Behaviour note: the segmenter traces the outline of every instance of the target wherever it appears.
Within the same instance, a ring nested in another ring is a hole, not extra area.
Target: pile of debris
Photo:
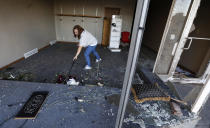
[[[129,114],[129,116],[125,117],[124,121],[125,125],[137,124],[142,127],[161,127],[166,126],[171,127],[182,124],[183,123],[196,118],[196,116],[191,113],[188,109],[181,105],[176,106],[178,105],[172,107],[168,102],[164,101],[145,101],[147,102],[137,104],[134,100],[129,101],[131,102],[136,109],[137,110],[141,113],[138,115]],[[182,112],[180,113],[175,113],[177,112]],[[173,107],[174,109],[174,110],[172,109]]]
[[[54,78],[53,83],[60,84],[66,84],[70,86],[73,85],[71,86],[75,86],[82,85],[80,86],[88,85],[92,86],[90,85],[96,85],[101,87],[104,86],[103,82],[101,80],[97,79],[96,78],[96,83],[94,84],[87,83],[89,82],[88,80],[88,76],[85,77],[82,77],[82,74],[80,79],[74,76],[70,75],[67,74],[69,73],[57,73],[55,76],[55,80]],[[88,75],[88,73],[86,74]]]
[[[178,66],[176,69],[175,74],[174,72],[174,77],[183,79],[184,78],[190,78],[188,77],[192,78],[190,77],[196,78],[195,74],[191,73],[190,72],[185,70]]]
[[[62,73],[57,73],[59,74],[56,74],[54,81],[54,83],[60,84],[64,84],[77,86],[81,83],[76,79],[76,77]]]
[[[10,67],[12,68],[8,68],[2,71],[0,71],[0,80],[13,80],[22,81],[26,81],[30,82],[34,81],[34,75],[32,73],[25,70],[19,69],[21,70],[14,70],[14,68]]]
[[[132,104],[135,108],[136,110],[140,112],[138,115],[133,115],[131,112],[128,117],[127,115],[124,120],[124,124],[127,128],[127,126],[131,127],[130,124],[134,128],[136,125],[142,127],[154,127],[152,126],[158,127],[167,126],[172,127],[183,123],[186,121],[191,120],[196,118],[196,116],[192,114],[186,102],[182,101],[177,95],[175,95],[172,89],[164,83],[157,77],[146,69],[142,69],[138,77],[138,73],[136,77],[137,78],[139,77],[139,81],[138,83],[138,79],[136,79],[137,81],[132,86],[131,91],[132,91],[130,99],[129,99]]]

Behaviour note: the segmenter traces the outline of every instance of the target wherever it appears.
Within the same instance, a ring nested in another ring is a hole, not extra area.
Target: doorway
[[[104,46],[108,46],[109,44],[110,31],[111,27],[111,23],[112,15],[120,15],[120,8],[115,8],[105,7],[104,15],[103,28],[103,32],[102,45]]]

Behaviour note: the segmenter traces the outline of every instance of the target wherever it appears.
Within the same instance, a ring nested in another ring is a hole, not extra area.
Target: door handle
[[[182,48],[185,50],[189,50],[191,46],[192,42],[192,38],[188,38],[186,39],[190,39],[190,41],[187,47],[188,48]]]

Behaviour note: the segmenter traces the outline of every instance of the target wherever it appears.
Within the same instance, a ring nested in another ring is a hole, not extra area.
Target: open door
[[[105,10],[104,15],[105,15],[103,23],[103,32],[102,45],[104,46],[108,46],[109,44],[110,31],[111,27],[111,23],[112,15],[120,15],[120,8],[112,8],[106,7]]]
[[[173,0],[173,4],[172,5],[170,14],[167,23],[163,36],[158,54],[153,71],[155,73],[163,80],[166,81],[174,82],[178,82],[182,84],[190,84],[203,85],[201,89],[198,94],[197,98],[192,106],[191,111],[195,113],[196,114],[198,114],[208,98],[210,93],[210,66],[209,62],[206,66],[205,71],[199,78],[176,78],[174,75],[176,69],[182,54],[184,50],[188,50],[193,42],[193,40],[210,40],[209,38],[191,37],[189,37],[189,34],[192,30],[193,23],[200,5],[201,0],[193,0],[185,1]],[[180,10],[183,14],[186,13],[185,15],[180,16],[180,13],[175,14],[177,6],[185,6],[188,5],[188,9],[186,10]],[[187,95],[188,97],[192,97],[193,92],[195,90],[191,90],[193,91]],[[209,55],[209,52],[205,53],[207,54],[205,58],[208,60]],[[187,4],[180,4],[180,2],[190,2]],[[180,25],[177,26],[177,24],[180,24]]]
[[[174,80],[173,76],[181,56],[184,50],[190,47],[191,41],[188,46],[185,49],[185,45],[188,40],[192,41],[192,37],[188,37],[189,33],[193,30],[193,23],[197,13],[198,8],[200,4],[200,0],[188,1],[181,1],[184,2],[180,5],[180,0],[173,0],[172,6],[171,9],[166,26],[162,39],[157,58],[154,67],[153,72],[157,74],[163,81]],[[179,13],[177,13],[177,8],[181,8],[181,7],[180,6],[185,6],[183,10],[181,9],[179,11]],[[203,77],[198,79],[202,79],[206,76],[201,76]],[[194,82],[198,82],[198,80],[194,80]],[[210,68],[207,68],[207,73],[209,69]]]

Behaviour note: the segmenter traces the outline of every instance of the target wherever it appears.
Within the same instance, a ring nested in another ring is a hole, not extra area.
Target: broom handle
[[[69,71],[69,75],[70,75],[71,71],[76,60],[73,60],[72,64]]]

